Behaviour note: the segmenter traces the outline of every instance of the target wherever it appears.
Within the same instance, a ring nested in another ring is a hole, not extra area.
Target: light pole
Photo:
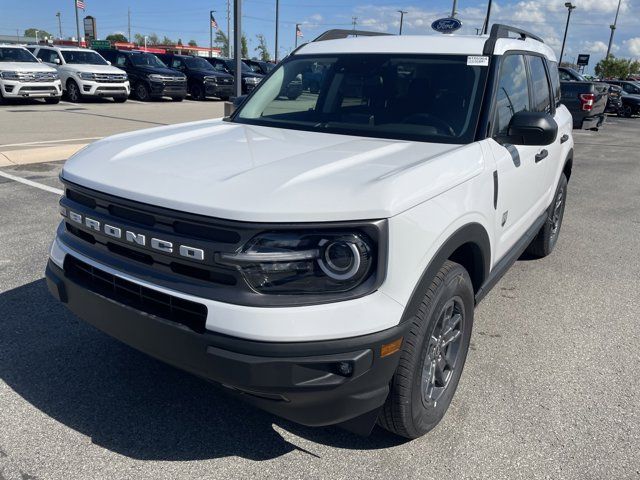
[[[487,11],[483,28],[483,34],[487,34],[490,21],[490,18],[492,6],[492,0],[489,0],[487,8]]]
[[[38,36],[39,30],[35,30],[35,34],[36,44],[39,44]]]
[[[147,43],[148,37],[146,34],[144,37],[144,48],[146,52],[147,50]]]
[[[209,20],[210,30],[210,44],[209,57],[212,57],[213,41],[213,21],[214,17],[213,14],[217,11],[213,10],[210,10],[210,16]]]
[[[618,17],[621,5],[621,0],[619,0],[619,1],[615,17],[614,24],[610,25],[611,32],[607,51],[605,59],[609,57],[611,51],[614,34],[617,24]]]
[[[279,38],[279,0],[276,0],[276,4],[275,31],[275,62],[278,63]]]
[[[74,0],[74,6],[76,23],[77,37],[78,47],[81,47],[80,27],[78,9],[78,4],[77,0]]]
[[[452,9],[451,18],[455,18],[457,11],[457,0],[453,0],[453,4]]]
[[[567,20],[564,35],[561,51],[559,62],[560,65],[562,62],[566,41],[568,30],[571,15],[572,11],[576,8],[571,2],[567,2],[566,1],[565,6],[568,10]]]
[[[56,16],[58,20],[59,28],[59,38],[61,41],[63,36],[62,34],[61,17],[61,13],[57,11]]]
[[[398,11],[401,16],[400,20],[399,35],[402,35],[403,25],[403,18],[406,13],[408,13],[407,11],[399,10]]]

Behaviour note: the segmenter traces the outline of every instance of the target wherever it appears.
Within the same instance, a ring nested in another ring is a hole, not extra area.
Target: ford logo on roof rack
[[[431,28],[436,31],[442,33],[452,33],[458,30],[462,27],[462,22],[455,18],[449,17],[436,20],[431,24]]]

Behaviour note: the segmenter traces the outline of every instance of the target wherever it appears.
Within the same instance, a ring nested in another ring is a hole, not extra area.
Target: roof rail
[[[489,37],[485,44],[483,51],[483,55],[491,55],[494,50],[497,39],[508,38],[513,38],[509,35],[513,33],[518,35],[520,40],[524,40],[528,38],[544,43],[544,40],[540,37],[529,32],[518,28],[502,24],[493,24]]]
[[[349,29],[334,29],[326,31],[312,41],[312,42],[316,42],[328,40],[343,39],[352,36],[356,37],[361,36],[388,36],[393,34],[386,33],[369,31]]]

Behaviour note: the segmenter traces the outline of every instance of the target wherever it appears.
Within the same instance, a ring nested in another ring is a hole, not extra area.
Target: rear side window
[[[557,62],[547,62],[552,88],[552,96],[554,99],[556,107],[561,103],[561,87],[558,66]]]
[[[511,119],[515,113],[530,110],[529,90],[524,56],[520,55],[507,55],[503,59],[500,71],[496,104],[496,114],[495,123],[497,134],[506,134]]]
[[[533,92],[533,111],[551,113],[551,98],[548,79],[543,59],[541,57],[533,56],[529,56],[530,68]]]

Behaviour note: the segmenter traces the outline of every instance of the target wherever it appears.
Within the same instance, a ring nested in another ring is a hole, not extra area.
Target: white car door
[[[494,157],[496,166],[495,181],[497,187],[495,229],[496,261],[503,257],[527,231],[547,207],[546,192],[548,188],[548,161],[550,153],[548,147],[515,145],[500,141],[500,137],[506,135],[510,121],[515,113],[533,110],[533,96],[525,55],[518,53],[507,53],[502,59],[498,81],[494,122],[494,139],[489,140],[488,145]]]

